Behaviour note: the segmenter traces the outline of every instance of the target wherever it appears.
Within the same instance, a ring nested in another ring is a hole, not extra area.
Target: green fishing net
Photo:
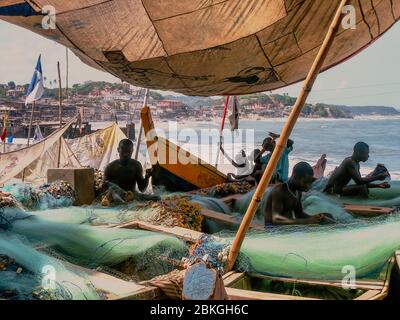
[[[400,227],[400,217],[397,215],[385,218],[375,218],[368,221],[361,220],[353,223],[334,226],[309,226],[287,227],[274,227],[263,233],[251,233],[246,236],[241,252],[249,259],[250,263],[242,267],[238,264],[238,268],[254,273],[286,277],[313,279],[341,279],[345,276],[344,267],[349,266],[355,270],[357,279],[364,278],[376,278],[379,273],[396,250],[400,248],[400,235],[398,231]]]
[[[4,270],[0,271],[0,297],[7,299],[31,300],[38,299],[71,300],[97,300],[102,298],[88,279],[82,274],[69,270],[59,261],[36,250],[20,237],[14,234],[4,232],[0,232],[0,253],[3,257],[3,259],[7,258],[15,261],[6,265]]]
[[[7,185],[2,188],[2,191],[9,193],[25,207],[31,210],[45,210],[53,208],[57,208],[70,206],[75,202],[73,189],[65,182],[59,181],[50,184],[46,184],[38,186],[30,184],[22,184],[24,183]]]

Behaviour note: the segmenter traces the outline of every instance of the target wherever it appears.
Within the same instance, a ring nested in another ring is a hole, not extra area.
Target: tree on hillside
[[[9,81],[7,85],[9,89],[14,90],[16,87],[16,85],[14,81]]]

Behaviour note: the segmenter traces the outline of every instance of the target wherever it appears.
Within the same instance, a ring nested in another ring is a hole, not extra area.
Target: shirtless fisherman
[[[152,173],[152,169],[146,170],[145,178],[143,175],[143,169],[140,162],[131,158],[133,151],[133,144],[131,140],[127,139],[124,139],[120,141],[118,148],[119,159],[114,161],[107,165],[104,174],[105,183],[110,186],[109,193],[109,197],[111,201],[124,202],[126,199],[126,193],[130,193],[136,200],[158,200],[159,196],[140,194],[136,192],[136,184],[140,192],[144,192],[148,185]],[[117,190],[118,187],[124,191],[121,196],[121,190]]]
[[[373,184],[372,182],[380,180],[381,181],[388,177],[388,172],[381,173],[366,177],[362,177],[360,173],[360,162],[366,162],[369,158],[369,146],[363,142],[358,142],[354,147],[352,156],[345,159],[341,164],[333,173],[330,177],[326,186],[324,192],[347,196],[351,196],[368,197],[368,189],[373,188],[384,188],[382,189],[390,188],[390,185],[386,182],[378,184]],[[352,179],[356,184],[349,184]]]
[[[302,206],[302,192],[306,192],[310,190],[312,184],[315,179],[313,175],[313,169],[307,162],[300,162],[294,166],[292,175],[288,182],[279,184],[273,188],[268,196],[265,208],[265,226],[267,227],[271,225],[300,225],[317,224],[334,221],[331,215],[327,213],[323,213],[311,216],[305,213]]]

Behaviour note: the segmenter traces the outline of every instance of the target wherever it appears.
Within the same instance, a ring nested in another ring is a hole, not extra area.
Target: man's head
[[[133,151],[133,143],[131,140],[127,139],[122,139],[119,144],[118,149],[119,156],[121,161],[125,162],[131,159],[131,158]]]
[[[365,162],[369,159],[369,145],[363,142],[359,142],[357,143],[356,143],[353,149],[353,154],[356,159],[356,160],[360,161]]]
[[[268,137],[263,140],[262,147],[267,151],[273,152],[271,151],[273,151],[275,147],[275,143],[276,144],[274,139],[270,137]]]
[[[300,191],[305,192],[309,191],[313,182],[315,181],[313,169],[308,163],[304,162],[299,162],[294,166],[292,175],[291,180],[291,182],[295,184],[296,188]]]

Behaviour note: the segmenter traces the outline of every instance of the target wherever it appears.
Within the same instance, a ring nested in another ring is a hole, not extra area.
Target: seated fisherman
[[[258,161],[262,166],[262,172],[257,172],[255,175],[257,182],[259,182],[259,178],[267,166],[270,159],[275,148],[276,144],[275,140],[281,136],[270,132],[270,137],[264,139],[261,152],[255,160],[256,164]],[[294,142],[289,139],[286,147],[279,161],[275,171],[271,183],[280,182],[287,182],[289,178],[288,176],[289,166],[289,159],[288,154],[293,150],[293,146]],[[271,152],[264,156],[261,156],[267,151]]]
[[[118,148],[119,159],[114,161],[107,165],[104,174],[104,180],[110,187],[117,186],[126,192],[135,193],[137,185],[140,192],[144,192],[147,188],[152,171],[151,169],[147,170],[146,171],[145,177],[143,177],[143,169],[140,162],[131,158],[133,151],[133,144],[131,140],[127,139],[124,139],[120,141]]]
[[[372,182],[380,180],[381,181],[388,177],[388,172],[383,172],[366,177],[362,177],[360,173],[360,162],[366,162],[369,158],[369,146],[363,142],[358,142],[354,147],[352,156],[345,159],[337,169],[332,173],[324,190],[324,192],[347,196],[355,196],[368,197],[368,188],[390,188],[390,185],[386,182],[378,184],[373,184]],[[348,185],[352,179],[356,183],[354,184]]]
[[[323,213],[311,216],[306,214],[303,210],[302,203],[302,192],[306,192],[310,190],[312,184],[315,179],[313,176],[313,169],[307,162],[300,162],[294,166],[292,175],[288,182],[276,185],[271,191],[268,196],[265,208],[265,226],[274,225],[294,225],[317,224],[334,221],[331,215],[326,213]]]
[[[251,176],[254,172],[255,167],[254,160],[255,155],[259,149],[257,149],[251,153],[248,157],[243,149],[236,155],[235,160],[229,157],[229,156],[225,151],[223,147],[222,140],[220,142],[220,151],[225,157],[237,170],[236,174],[232,173],[228,173],[227,176],[228,181],[231,182],[245,181],[251,184],[255,184],[254,177]]]

